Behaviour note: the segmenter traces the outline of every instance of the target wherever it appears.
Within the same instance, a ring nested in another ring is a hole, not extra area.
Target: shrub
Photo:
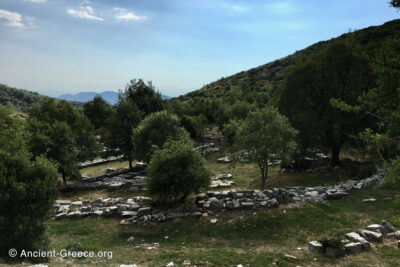
[[[46,244],[45,229],[43,222],[46,218],[58,194],[57,169],[51,162],[41,156],[32,161],[32,154],[28,152],[27,145],[27,139],[29,139],[29,134],[26,130],[25,121],[17,118],[13,118],[11,111],[0,106],[0,221],[0,257],[5,256],[7,252],[10,248],[31,250],[44,249]]]
[[[132,141],[134,149],[134,155],[138,160],[142,160],[148,162],[150,161],[154,148],[162,148],[165,142],[169,139],[179,140],[180,138],[187,137],[188,135],[184,128],[180,127],[180,122],[177,116],[171,114],[166,111],[162,111],[160,112],[152,113],[144,119],[134,131]]]
[[[204,128],[207,123],[207,119],[204,115],[200,114],[199,116],[183,116],[181,120],[181,124],[189,133],[191,138],[197,138],[202,136],[204,131]]]
[[[230,144],[233,144],[234,140],[235,137],[242,121],[235,120],[231,120],[227,123],[225,123],[223,128],[222,133],[228,140]]]
[[[193,148],[193,143],[187,139],[181,139],[183,140],[173,141],[171,140],[165,143],[163,149],[156,150],[151,160],[148,170],[148,174],[149,178],[148,183],[148,189],[151,194],[164,200],[173,201],[179,200],[184,201],[189,194],[194,193],[199,193],[201,189],[207,189],[210,183],[210,178],[211,174],[207,168],[205,160],[200,153]]]
[[[393,188],[394,189],[400,189],[400,157],[398,157],[393,160],[390,163],[387,167],[385,173],[385,180],[389,187]]]
[[[13,155],[2,151],[0,153],[0,237],[0,248],[1,254],[6,253],[10,248],[30,250],[46,249],[47,239],[45,235],[45,226],[43,222],[47,217],[58,194],[57,170],[51,162],[44,158],[38,156],[34,162],[29,160],[29,154],[24,152],[18,153]]]

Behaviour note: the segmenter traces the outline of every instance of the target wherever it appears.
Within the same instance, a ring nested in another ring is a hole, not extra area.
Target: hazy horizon
[[[399,13],[385,1],[377,0],[338,1],[321,4],[318,0],[284,1],[253,1],[177,0],[137,1],[117,0],[113,1],[97,0],[2,0],[0,4],[0,32],[2,39],[0,46],[0,82],[13,87],[24,89],[55,97],[64,94],[75,94],[81,92],[119,91],[133,78],[142,78],[146,81],[151,81],[163,95],[175,96],[198,89],[204,85],[219,79],[266,63],[293,53],[319,41],[331,39],[349,31],[382,24],[399,17]]]

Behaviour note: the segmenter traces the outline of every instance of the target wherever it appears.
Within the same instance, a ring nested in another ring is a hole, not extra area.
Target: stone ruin
[[[82,177],[82,183],[71,184],[64,186],[61,190],[61,192],[65,192],[79,190],[104,189],[114,190],[119,189],[126,187],[130,187],[131,190],[136,191],[142,191],[146,190],[145,186],[146,174],[146,170],[147,164],[143,163],[136,163],[132,170],[125,169],[121,170],[116,170],[99,176],[93,177]]]
[[[54,206],[54,219],[73,218],[80,218],[90,216],[100,217],[111,216],[116,216],[122,218],[121,224],[127,224],[150,221],[159,222],[178,218],[207,216],[208,213],[220,212],[224,211],[259,208],[274,208],[279,206],[279,204],[286,204],[293,205],[293,203],[305,202],[322,203],[328,200],[332,200],[345,198],[351,190],[357,190],[374,185],[378,185],[382,183],[383,179],[380,175],[375,175],[359,181],[349,180],[330,187],[316,186],[318,187],[297,187],[277,188],[267,189],[263,191],[257,190],[245,190],[209,191],[196,196],[196,206],[189,210],[185,210],[181,207],[176,209],[162,210],[154,209],[151,205],[152,199],[146,197],[124,198],[101,198],[93,200],[85,200],[72,202],[67,200],[58,200]]]
[[[109,157],[105,159],[98,159],[90,161],[79,163],[78,166],[80,168],[84,168],[88,167],[101,165],[107,163],[118,161],[123,159],[125,157],[121,155],[122,156],[116,156]]]
[[[366,229],[359,229],[354,232],[352,232],[345,234],[345,239],[341,239],[342,247],[328,247],[324,248],[322,243],[318,241],[309,241],[308,246],[309,250],[324,254],[329,257],[334,258],[340,257],[345,255],[354,254],[363,251],[369,250],[371,247],[371,243],[382,243],[385,235],[388,238],[394,238],[400,240],[400,235],[400,231],[396,231],[395,227],[390,223],[384,220],[382,220],[381,224],[373,224],[366,227]],[[398,242],[398,246],[400,246],[400,241]]]
[[[220,148],[216,147],[216,144],[212,142],[210,143],[206,143],[200,146],[198,146],[194,149],[201,151],[203,155],[204,154],[212,153],[220,151]]]

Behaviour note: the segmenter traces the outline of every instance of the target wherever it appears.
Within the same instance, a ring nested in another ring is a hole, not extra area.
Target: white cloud
[[[137,21],[142,20],[147,18],[144,16],[140,16],[133,14],[135,13],[129,12],[123,12],[125,13],[120,13],[115,16],[117,19],[122,20],[133,20]]]
[[[25,26],[22,22],[22,16],[18,13],[0,9],[0,19],[3,19],[7,21],[6,25],[10,27],[21,28],[25,28]]]
[[[289,2],[279,1],[281,2],[275,2],[267,6],[268,10],[272,12],[272,13],[281,14],[289,14],[294,13],[298,11],[298,8],[291,3]]]
[[[48,0],[23,0],[26,2],[39,3],[43,3],[47,1]]]
[[[83,18],[93,20],[103,21],[103,18],[96,16],[95,16],[93,8],[89,6],[82,6],[78,9],[80,10],[69,8],[71,9],[67,9],[67,13],[77,18]]]

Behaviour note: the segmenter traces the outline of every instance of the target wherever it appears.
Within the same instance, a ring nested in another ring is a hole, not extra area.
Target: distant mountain
[[[82,92],[72,95],[74,94],[65,94],[61,95],[56,99],[62,99],[70,101],[84,102],[91,101],[97,94],[101,95],[103,99],[104,99],[108,102],[113,105],[118,102],[118,92],[108,91],[106,91],[101,93],[91,92]],[[163,95],[162,96],[163,99],[170,99],[171,97]]]
[[[91,92],[82,92],[75,94],[64,94],[57,97],[57,99],[62,99],[70,101],[85,102],[91,101],[97,94],[100,94],[105,100],[111,104],[115,104],[118,100],[118,92],[106,91],[101,93]]]
[[[0,84],[0,104],[3,105],[11,104],[19,111],[24,113],[28,113],[31,106],[35,104],[39,104],[48,96],[41,95],[36,92],[33,92],[21,89],[14,88],[4,84]],[[71,105],[75,107],[79,110],[83,107],[82,103],[72,101],[68,101]]]
[[[273,96],[284,79],[287,68],[295,64],[299,60],[304,60],[304,57],[317,53],[323,49],[333,41],[339,39],[348,39],[364,47],[368,47],[370,52],[373,53],[389,38],[399,38],[400,34],[400,20],[393,20],[379,26],[373,26],[352,32],[347,33],[333,39],[316,43],[306,48],[288,56],[260,66],[220,79],[207,85],[200,89],[179,97],[180,100],[186,100],[195,97],[218,98],[227,100],[232,99],[246,99],[246,97],[250,97],[256,93],[263,92]]]

